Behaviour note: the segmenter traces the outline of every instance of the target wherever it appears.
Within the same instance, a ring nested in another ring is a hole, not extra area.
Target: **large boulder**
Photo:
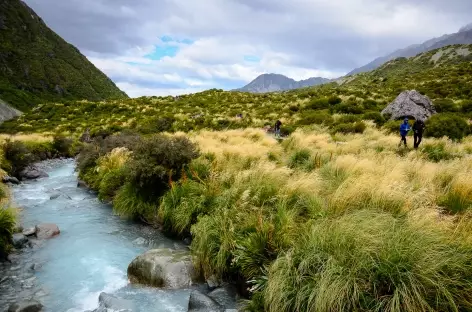
[[[16,184],[16,185],[20,184],[20,182],[17,178],[8,176],[4,176],[6,177],[3,177],[2,181],[4,182],[2,183],[7,183]]]
[[[116,297],[112,295],[102,292],[99,296],[99,307],[96,311],[100,311],[100,309],[104,309],[106,312],[107,310],[106,309],[111,309],[115,311],[133,311],[134,307],[132,302],[131,301]]]
[[[20,302],[10,305],[8,312],[38,312],[42,311],[43,306],[40,302],[33,300],[26,300],[21,302]]]
[[[49,175],[45,172],[44,171],[37,168],[32,167],[28,167],[20,172],[19,175],[21,179],[30,180],[41,178],[49,177]]]
[[[137,257],[129,264],[127,273],[131,283],[141,284],[170,289],[178,289],[190,287],[196,281],[194,268],[191,262],[191,257],[188,251],[184,250],[158,249],[153,249]]]
[[[60,234],[60,230],[56,224],[48,223],[42,223],[44,224],[40,224],[36,225],[36,237],[39,239],[48,239]]]
[[[208,312],[218,312],[223,310],[223,307],[214,300],[197,290],[193,290],[190,294],[189,300],[188,311],[191,312],[207,311]]]
[[[229,309],[233,309],[237,307],[238,293],[236,287],[230,284],[225,284],[223,286],[212,291],[207,295],[215,301],[222,306]]]
[[[426,96],[421,94],[415,90],[401,92],[399,96],[382,111],[381,114],[390,116],[390,120],[395,120],[402,119],[406,117],[413,118],[417,120],[419,119],[424,121],[431,117],[436,111],[430,99]]]

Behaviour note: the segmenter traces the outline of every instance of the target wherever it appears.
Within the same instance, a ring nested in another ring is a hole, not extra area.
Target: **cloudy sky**
[[[244,85],[262,73],[281,73],[297,80],[317,76],[332,78],[340,76],[396,49],[447,33],[453,33],[466,24],[472,22],[472,0],[236,0],[25,0],[44,20],[55,31],[65,39],[76,46],[99,68],[130,96],[180,94],[212,88],[233,89]]]

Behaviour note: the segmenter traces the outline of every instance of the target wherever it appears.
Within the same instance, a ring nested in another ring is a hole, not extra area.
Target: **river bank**
[[[150,249],[189,250],[184,244],[167,238],[159,232],[149,227],[124,220],[112,214],[111,207],[99,201],[95,194],[86,189],[77,187],[77,177],[74,160],[69,159],[41,162],[38,167],[48,173],[48,177],[25,182],[12,188],[13,202],[21,209],[19,218],[24,229],[45,222],[57,224],[60,229],[60,234],[48,240],[30,239],[31,245],[10,255],[11,263],[0,264],[0,311],[7,310],[11,303],[32,299],[37,300],[44,306],[44,311],[56,311],[79,312],[97,309],[99,295],[104,292],[134,303],[133,311],[188,311],[191,290],[165,290],[128,284],[126,269],[131,261],[137,256]],[[202,290],[202,284],[195,287]]]

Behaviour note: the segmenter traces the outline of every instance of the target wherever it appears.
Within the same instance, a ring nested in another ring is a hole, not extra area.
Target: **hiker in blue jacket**
[[[407,144],[406,137],[408,133],[411,129],[410,124],[409,126],[408,118],[405,118],[403,123],[400,126],[400,130],[401,140],[399,144],[399,147],[403,141],[405,147],[407,147]]]

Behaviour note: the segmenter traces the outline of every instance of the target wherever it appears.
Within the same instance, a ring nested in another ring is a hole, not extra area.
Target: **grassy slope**
[[[27,110],[38,103],[48,101],[57,101],[63,99],[80,99],[99,100],[109,98],[127,98],[126,94],[119,90],[111,80],[86,59],[76,48],[65,41],[50,29],[46,25],[36,13],[19,0],[0,1],[0,98],[21,110]]]
[[[412,59],[400,59],[392,61],[372,72],[345,78],[342,84],[334,83],[327,85],[281,93],[255,94],[236,92],[226,92],[214,89],[194,94],[184,95],[176,99],[172,97],[144,97],[132,99],[96,102],[83,101],[64,103],[49,103],[39,106],[33,111],[16,120],[3,125],[0,130],[6,132],[67,131],[80,133],[88,127],[95,131],[105,128],[116,131],[126,128],[148,128],[152,131],[159,118],[171,117],[176,119],[172,130],[187,131],[191,129],[209,128],[217,130],[250,126],[259,127],[273,123],[278,117],[286,125],[312,124],[313,114],[340,112],[361,114],[367,112],[379,112],[402,91],[406,89],[417,89],[433,99],[449,98],[456,102],[459,108],[463,102],[472,99],[472,67],[470,55],[465,56],[443,53],[442,57],[435,63],[430,60],[439,51],[448,51],[449,47],[429,52]],[[315,100],[333,96],[340,97],[343,102],[336,106],[331,105],[323,106],[315,111],[310,106]],[[472,50],[472,46],[454,46],[454,51],[458,49]],[[238,113],[243,113],[244,119],[235,118]]]
[[[472,257],[472,237],[470,212],[472,208],[472,183],[468,177],[472,174],[472,142],[470,137],[458,144],[442,139],[426,139],[420,151],[397,149],[398,136],[388,135],[369,125],[364,135],[338,135],[334,139],[322,126],[297,132],[281,144],[258,129],[222,131],[201,131],[188,135],[201,149],[201,156],[192,162],[184,179],[174,183],[161,201],[143,203],[131,193],[118,190],[119,196],[112,198],[117,214],[130,215],[130,206],[121,204],[131,202],[144,213],[153,214],[169,233],[185,236],[191,233],[193,237],[191,248],[197,268],[207,277],[214,276],[233,279],[238,276],[247,281],[252,294],[249,310],[256,311],[448,311],[471,309],[472,278],[470,265]],[[123,182],[118,182],[133,154],[120,148],[100,157],[86,178],[102,194],[114,194]]]

